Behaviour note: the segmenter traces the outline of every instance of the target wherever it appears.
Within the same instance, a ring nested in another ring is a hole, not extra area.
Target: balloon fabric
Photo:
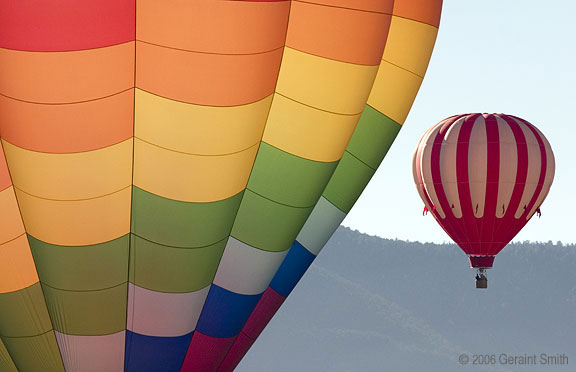
[[[119,0],[0,0],[0,370],[8,372],[87,372],[232,371],[284,301],[350,209],[378,167],[405,120],[425,74],[437,34],[442,2],[438,0],[315,0],[311,1]]]

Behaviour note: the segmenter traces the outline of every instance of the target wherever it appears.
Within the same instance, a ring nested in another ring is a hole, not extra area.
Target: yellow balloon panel
[[[0,192],[0,244],[4,243],[17,237],[25,232],[17,202],[15,196],[13,187],[8,187],[8,188]]]
[[[4,293],[13,292],[27,287],[39,281],[36,269],[29,245],[27,235],[23,234],[15,239],[0,245],[0,293]]]
[[[435,42],[438,30],[436,27],[420,22],[399,17],[393,16],[388,38],[383,56],[383,60],[387,61],[410,71],[422,77],[424,77]]]
[[[342,114],[358,114],[362,112],[379,66],[371,66],[359,65],[332,60],[295,50],[287,47],[285,49],[276,91],[281,94],[304,104],[320,109]]]
[[[273,146],[300,157],[317,161],[330,162],[339,160],[343,153],[355,128],[360,115],[342,115],[316,109],[297,102],[280,95],[275,95],[272,107],[263,137],[263,141]]]
[[[10,50],[0,48],[0,93],[9,97],[25,101],[39,103],[70,103],[97,99],[115,94],[133,87],[134,83],[134,42],[130,42],[108,47],[88,50],[69,52],[34,52]]]
[[[393,120],[400,124],[404,123],[423,79],[417,75],[385,61],[382,61],[373,87],[368,102],[370,106],[384,114]]]
[[[135,139],[135,156],[134,185],[147,191],[170,199],[189,202],[211,202],[225,199],[237,194],[245,188],[249,177],[256,154],[259,146],[256,144],[245,150],[232,154],[217,156],[201,156],[172,151]]]
[[[129,233],[130,229],[131,186],[118,192],[98,198],[79,201],[57,201],[38,198],[17,190],[16,192],[27,233],[44,242],[57,245],[78,246],[102,243],[118,238]]]
[[[35,196],[43,198],[61,200],[78,200],[98,197],[116,192],[130,185],[132,174],[132,139],[102,149],[79,153],[59,154],[45,153],[22,149],[2,140],[8,164],[11,170],[13,184],[18,189]]]
[[[135,136],[147,142],[153,143],[161,147],[185,153],[203,155],[219,155],[236,152],[247,149],[260,141],[272,100],[272,95],[253,103],[241,106],[221,107],[194,105],[168,99],[137,89],[136,93],[135,128]]]

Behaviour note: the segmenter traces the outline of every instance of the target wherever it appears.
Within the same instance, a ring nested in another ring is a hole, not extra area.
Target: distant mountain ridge
[[[276,316],[237,369],[241,372],[328,371],[332,372],[431,371],[523,371],[530,367],[524,365],[462,366],[458,360],[460,355],[486,354],[505,355],[565,353],[576,366],[576,283],[573,276],[576,263],[576,245],[525,242],[508,245],[498,256],[493,269],[489,271],[489,289],[483,290],[474,289],[474,271],[469,268],[466,256],[456,245],[411,242],[378,238],[340,227]],[[572,371],[569,366],[532,366],[537,371]]]

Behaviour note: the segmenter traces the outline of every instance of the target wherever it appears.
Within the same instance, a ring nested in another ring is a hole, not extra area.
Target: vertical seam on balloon
[[[534,194],[528,204],[525,211],[520,218],[527,219],[530,212],[536,202],[542,191],[547,171],[547,159],[546,148],[542,139],[539,134],[531,124],[522,119],[517,118],[527,126],[534,135],[539,145],[540,154],[541,162],[540,174],[538,184]]]
[[[486,250],[481,253],[494,254],[494,235],[500,178],[500,164],[502,160],[499,147],[500,139],[498,123],[494,115],[489,115],[485,118],[487,162],[487,172],[484,208],[484,213],[479,222],[480,226],[480,239],[487,244]]]
[[[462,210],[462,203],[460,199],[460,192],[458,188],[458,178],[453,182],[455,185],[458,198],[457,202],[460,209],[460,217],[456,217],[455,213],[452,210],[452,206],[445,195],[444,184],[442,177],[442,172],[439,172],[439,176],[438,187],[442,189],[443,197],[446,197],[445,201],[447,202],[443,209],[450,209],[450,215],[447,214],[445,221],[441,226],[453,239],[458,244],[464,244],[468,238],[468,234],[465,227],[463,211]],[[457,163],[457,151],[458,139],[462,131],[462,127],[464,124],[468,115],[460,115],[450,126],[445,128],[445,133],[440,142],[444,142],[444,137],[450,129],[456,131],[453,126],[458,126],[457,130],[458,136],[456,136],[456,145],[451,147],[455,147],[453,155],[453,159],[447,167],[454,170],[454,177],[457,177],[456,167]],[[444,225],[448,225],[450,229],[446,230]],[[439,164],[441,153],[437,162]]]
[[[485,132],[486,120],[484,115],[477,115],[472,122],[469,140],[468,139],[466,155],[467,153],[467,159],[466,163],[468,166],[468,170],[466,174],[468,177],[468,189],[470,193],[470,205],[472,208],[472,212],[467,220],[465,215],[464,222],[473,226],[469,231],[476,234],[473,236],[476,240],[471,243],[481,244],[481,250],[485,252],[487,244],[481,240],[481,224],[483,221],[483,216],[477,219],[475,211],[479,204],[477,202],[476,207],[472,201],[472,182],[470,182],[470,148],[471,140],[473,139],[472,135],[476,126],[483,126]],[[486,173],[488,170],[488,164],[486,161]],[[482,124],[477,123],[481,119]],[[484,192],[484,199],[486,196]],[[487,178],[487,172],[486,174],[486,180]]]
[[[443,186],[440,165],[440,160],[441,146],[444,139],[444,135],[447,130],[459,120],[465,118],[466,115],[458,116],[451,120],[443,122],[437,126],[441,125],[442,127],[437,133],[432,145],[430,164],[432,181],[435,193],[439,203],[444,211],[445,218],[441,217],[437,210],[434,209],[430,211],[438,222],[442,221],[440,225],[448,235],[452,237],[459,245],[464,243],[467,235],[461,225],[457,220],[447,200]],[[440,146],[440,150],[435,148]],[[461,128],[459,136],[462,132]]]
[[[422,154],[425,143],[429,138],[434,129],[438,126],[448,122],[448,119],[440,122],[428,129],[421,138],[417,146],[415,154],[414,165],[414,170],[416,174],[417,181],[417,189],[420,190],[420,194],[424,196],[425,200],[424,201],[426,207],[432,213],[434,210],[432,201],[425,187],[422,172]]]
[[[528,170],[528,150],[525,136],[519,124],[506,115],[499,116],[505,120],[512,132],[516,143],[517,165],[515,184],[506,212],[502,218],[497,230],[495,232],[494,236],[503,236],[501,240],[507,244],[519,230],[518,225],[520,219],[516,220],[515,216],[516,212],[520,205],[526,185]]]
[[[132,177],[131,181],[130,214],[128,238],[127,286],[126,293],[126,324],[124,332],[124,363],[123,370],[127,371],[129,366],[130,352],[128,348],[128,330],[129,312],[132,311],[132,320],[134,319],[135,305],[135,291],[132,291],[133,300],[132,303],[132,309],[130,309],[130,274],[131,266],[133,266],[134,274],[134,282],[136,282],[136,270],[135,268],[136,264],[135,251],[133,248],[132,230],[133,222],[134,185],[135,163],[135,149],[136,105],[136,86],[137,54],[137,43],[136,39],[137,27],[137,0],[134,0],[134,40],[133,81],[133,110],[132,145]],[[134,261],[132,259],[134,254]]]
[[[243,194],[232,222],[227,242],[231,236],[235,224],[247,190],[248,190],[248,185],[259,153],[262,146],[262,141],[273,105],[278,84],[279,77],[282,65],[284,61],[284,55],[286,48],[286,42],[290,21],[290,17],[292,6],[292,0],[289,0],[289,7],[286,26],[286,31],[282,53],[281,63],[278,67],[278,73],[276,77],[276,82],[264,126],[263,125],[258,147],[247,181],[246,186],[244,189]],[[194,340],[193,336],[189,343],[179,371],[182,372],[187,364],[187,356],[190,350],[190,348]],[[214,285],[214,280],[218,271],[221,262],[226,250],[226,244],[216,266],[213,277],[211,281],[211,286]],[[231,343],[229,350],[224,355],[214,370],[217,371],[236,341]],[[202,309],[198,318],[198,324],[204,313],[207,299],[210,294],[211,287],[202,307]],[[243,328],[245,324],[241,327]]]
[[[416,152],[416,159],[414,159],[414,164],[416,176],[418,182],[416,186],[420,190],[420,194],[425,198],[424,202],[426,207],[431,213],[434,211],[433,204],[428,194],[424,185],[424,182],[422,174],[422,164],[421,166],[422,158],[422,153],[424,145],[425,137],[429,134],[426,133],[418,145]]]
[[[62,366],[65,370],[63,357],[60,345],[57,341],[54,331],[55,331],[54,325],[51,314],[48,310],[48,306],[46,298],[38,270],[34,259],[32,255],[35,272],[38,278],[38,282],[43,298],[45,306],[49,316],[51,328],[47,333],[51,331],[54,335],[54,339],[58,348],[60,359]],[[25,231],[26,237],[27,242],[28,240],[28,248],[30,251],[31,256],[32,252],[25,223],[23,218],[19,200],[17,195],[15,189],[13,188],[14,197],[16,201],[21,221]],[[6,164],[6,168],[10,181],[11,186],[13,186],[13,183],[9,165],[5,155],[1,138],[0,139],[0,150],[4,155],[5,160]],[[14,359],[7,349],[10,358]]]
[[[222,361],[217,369],[217,371],[219,371],[222,364],[228,355],[229,352],[237,341],[234,341],[234,342],[231,347],[222,360]],[[348,151],[348,146],[347,146],[344,152],[347,152],[355,158],[359,160],[355,155]],[[382,64],[382,61],[389,63],[388,61],[383,60],[380,62],[379,69]],[[324,195],[325,187],[321,194],[321,199]],[[330,200],[325,198],[328,202],[332,203]],[[384,53],[385,48],[381,51]],[[245,323],[242,329],[243,329],[246,324],[247,323]],[[251,316],[254,312],[254,309],[251,314]],[[401,124],[400,126],[400,130],[402,128]],[[369,166],[370,170],[371,169],[373,168]],[[393,17],[393,15],[392,14],[391,21]],[[327,184],[330,183],[330,179]],[[268,288],[272,288],[269,285]],[[347,213],[343,211],[346,215]],[[365,164],[363,161],[361,162]],[[257,303],[260,303],[261,299],[260,301]],[[243,333],[241,329],[241,333]],[[288,24],[289,26],[289,21]],[[388,36],[389,38],[389,33]],[[272,103],[271,106],[272,108]]]
[[[474,253],[475,249],[474,243],[478,242],[478,228],[475,222],[474,207],[472,204],[469,177],[469,143],[472,131],[479,114],[472,114],[465,117],[461,130],[460,130],[457,142],[456,165],[458,191],[461,204],[462,214],[462,226],[464,230],[463,237],[467,245],[465,251],[469,250],[468,254]]]
[[[221,366],[224,362],[228,356],[230,351],[234,346],[236,344],[237,340],[235,340],[230,348],[226,353],[222,359],[222,360],[218,365],[215,371],[219,371]],[[239,334],[242,333],[246,335],[247,336],[245,332],[243,332],[244,329],[247,323],[254,313],[254,311],[258,305],[262,302],[262,298],[260,298],[255,307],[250,314],[250,315],[247,320],[242,327]],[[286,43],[289,25],[290,25],[290,16],[292,8],[292,0],[290,0],[290,7],[288,17],[287,28],[286,32],[285,47],[286,49]],[[326,189],[326,187],[329,183],[332,178],[331,176],[324,188],[320,194],[320,195],[319,199],[323,197],[330,203],[333,205],[331,201],[324,197],[324,193]],[[360,161],[371,169],[373,169],[372,168],[348,151],[348,145],[347,145],[344,151],[344,153],[348,152],[349,154],[355,158]],[[273,95],[272,101],[270,107],[270,111],[268,112],[268,116],[266,120],[266,124],[268,123],[268,119],[270,112],[272,109],[274,100],[274,96]],[[275,95],[278,82],[278,80],[277,79],[276,86],[274,91],[274,95]],[[263,133],[264,135],[265,128],[266,130],[266,126],[265,124],[262,135]],[[267,287],[267,289],[270,288],[270,282]],[[287,249],[288,253],[291,248],[291,247]],[[279,74],[281,68],[282,64],[280,65]],[[317,200],[314,206],[319,202]],[[307,219],[304,223],[305,225],[306,223]],[[351,139],[353,135],[354,134],[349,138]],[[336,207],[339,211],[340,209]],[[343,211],[346,215],[347,213]],[[267,292],[265,290],[263,293]],[[248,182],[250,178],[251,177],[249,177]],[[384,48],[383,51],[384,53]],[[262,143],[262,138],[261,141]],[[247,191],[247,186],[246,189]],[[274,276],[272,279],[273,280]]]
[[[350,152],[348,148],[346,148],[345,153],[347,153],[355,158],[364,164],[369,168],[374,171],[376,170],[371,166],[367,164],[352,153]],[[344,211],[342,211],[336,206],[328,199],[324,196],[323,192],[320,198],[324,198],[326,201],[332,205],[338,210],[342,212],[346,215],[347,213]],[[248,337],[248,336],[242,329],[241,332],[242,333]],[[274,289],[269,285],[268,288],[272,290]],[[251,314],[251,317],[253,313],[254,315],[254,310]],[[399,125],[401,130],[402,125]],[[308,250],[305,246],[304,249]],[[370,106],[367,103],[366,106]],[[318,256],[315,253],[314,256]],[[259,304],[261,300],[257,303]],[[226,360],[226,358],[222,361]],[[380,114],[384,115],[383,113]]]

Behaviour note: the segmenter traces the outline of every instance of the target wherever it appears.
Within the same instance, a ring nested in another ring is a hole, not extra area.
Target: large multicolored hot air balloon
[[[1,372],[231,371],[355,202],[392,143],[411,106],[424,75],[436,36],[441,7],[441,0],[321,0],[311,1],[121,0],[59,1],[0,0],[0,368]]]
[[[492,267],[495,257],[525,225],[539,209],[548,193],[553,180],[555,167],[553,152],[546,138],[535,126],[524,120],[514,116],[502,114],[467,114],[450,117],[431,127],[422,137],[413,157],[414,180],[427,209],[447,233],[469,257],[471,268],[478,268],[477,283],[478,288],[486,288],[485,270]]]

